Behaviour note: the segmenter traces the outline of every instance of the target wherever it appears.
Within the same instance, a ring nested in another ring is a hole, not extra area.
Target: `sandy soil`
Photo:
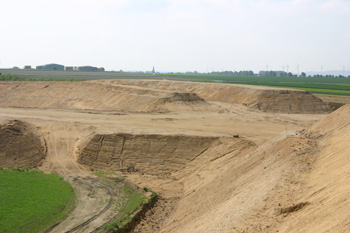
[[[169,111],[161,113],[151,112],[120,112],[88,109],[62,109],[17,107],[0,107],[0,123],[16,119],[32,124],[47,144],[47,155],[39,169],[48,172],[56,172],[70,181],[79,197],[77,207],[70,217],[51,231],[62,232],[71,229],[102,210],[110,198],[107,188],[96,183],[91,175],[91,167],[87,164],[78,163],[81,153],[96,135],[124,134],[141,135],[181,135],[220,138],[204,152],[187,160],[183,168],[173,170],[170,174],[165,176],[146,169],[128,172],[117,172],[141,187],[148,187],[160,194],[160,200],[135,229],[135,232],[345,232],[349,230],[347,193],[349,189],[342,184],[349,184],[347,151],[348,121],[345,116],[350,110],[346,109],[330,115],[326,114],[287,114],[272,112],[264,112],[241,104],[204,99],[211,106],[216,106],[206,111],[201,111],[197,108],[178,107],[177,104],[167,106]],[[113,208],[77,231],[84,232],[91,231],[112,217]],[[108,154],[117,147],[107,142],[99,148],[85,153]],[[155,93],[159,90],[138,84],[129,88]],[[153,151],[155,157],[163,150],[150,147],[148,151]],[[136,153],[143,153],[141,148],[135,148]],[[143,160],[136,160],[135,165],[137,167]],[[332,216],[327,223],[327,217],[330,213]],[[143,145],[134,142],[128,145]]]
[[[55,172],[63,176],[70,181],[79,197],[79,201],[77,207],[70,217],[55,228],[51,232],[63,232],[84,221],[104,208],[108,195],[106,191],[97,186],[90,180],[76,177],[89,177],[89,169],[77,163],[77,158],[81,151],[91,138],[97,133],[110,134],[122,132],[136,134],[155,134],[174,135],[217,136],[231,137],[237,134],[242,138],[246,138],[260,144],[286,130],[290,131],[304,128],[325,117],[325,115],[298,115],[263,113],[239,105],[233,106],[224,106],[232,109],[230,113],[193,114],[188,112],[171,114],[137,114],[117,115],[101,113],[90,113],[68,110],[13,108],[0,108],[0,119],[4,120],[17,119],[25,121],[35,125],[47,143],[48,154],[40,169],[46,172]],[[183,195],[184,183],[176,178],[165,178],[136,174],[126,174],[130,180],[142,187],[147,186],[159,193],[161,199],[154,210],[156,215],[148,216],[147,224],[141,223],[146,229],[138,229],[139,232],[144,232],[151,224],[150,232],[159,229],[171,215],[174,211],[178,202]],[[90,226],[90,230],[103,224],[114,213],[106,213],[107,217],[97,219]],[[82,228],[81,233],[89,229]],[[245,116],[249,114],[249,119]]]

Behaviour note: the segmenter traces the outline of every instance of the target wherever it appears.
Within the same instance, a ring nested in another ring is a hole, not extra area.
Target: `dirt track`
[[[113,159],[117,162],[113,169],[121,169],[119,157],[132,156],[132,150],[137,156],[130,162],[136,171],[129,173],[121,173],[140,186],[148,186],[160,194],[161,200],[154,209],[136,228],[136,232],[268,232],[274,231],[317,232],[321,229],[305,221],[313,221],[328,211],[319,209],[320,194],[310,194],[318,190],[326,196],[322,189],[323,180],[318,179],[317,175],[331,172],[323,169],[322,159],[330,156],[323,146],[335,139],[336,129],[331,132],[335,136],[322,137],[329,134],[327,130],[317,125],[309,132],[305,129],[324,119],[328,122],[320,125],[335,123],[327,121],[327,114],[288,114],[263,111],[236,103],[209,100],[204,97],[206,112],[200,107],[204,103],[198,103],[194,106],[182,103],[185,99],[181,99],[166,105],[167,110],[160,114],[154,111],[137,113],[95,109],[53,109],[46,107],[19,108],[20,101],[13,107],[0,107],[0,124],[16,119],[32,124],[47,144],[47,156],[39,168],[46,172],[56,172],[70,180],[80,197],[80,203],[74,213],[52,231],[59,232],[66,231],[94,215],[104,208],[109,197],[108,192],[89,180],[90,169],[100,169],[104,162],[109,165]],[[183,150],[180,146],[192,147],[186,142],[194,137],[219,138],[203,152],[194,150],[193,156],[177,159]],[[157,165],[167,150],[171,150],[174,156],[165,159],[171,164],[176,162],[176,166],[166,168],[170,174],[157,173]],[[88,156],[102,155],[99,166],[88,166],[78,162],[83,150]],[[81,232],[91,231],[112,216],[114,212],[110,211],[94,221],[85,229],[80,229]],[[279,215],[277,211],[301,203],[311,203],[294,213]],[[137,92],[158,93],[157,88],[145,87],[139,83],[129,89],[137,89]],[[111,135],[132,135],[123,147],[119,147],[118,136]],[[347,220],[331,225],[336,232],[346,229]],[[92,140],[97,134],[112,137],[98,146],[99,139]],[[184,144],[172,142],[172,137],[180,134]],[[153,142],[148,135],[157,135],[157,142],[164,140],[165,144]],[[142,154],[155,156],[149,160],[142,159]],[[117,148],[124,148],[122,153],[116,153]],[[313,176],[319,184],[311,184]],[[147,151],[142,151],[147,144],[151,145]],[[311,214],[316,209],[320,215]],[[341,150],[341,146],[337,144],[335,149]],[[323,204],[330,210],[334,207]],[[331,185],[326,185],[325,190],[330,189]],[[129,103],[133,106],[138,103]]]

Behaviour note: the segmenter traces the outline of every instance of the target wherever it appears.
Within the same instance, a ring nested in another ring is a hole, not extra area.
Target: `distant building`
[[[24,69],[31,69],[31,66],[30,65],[26,65],[25,67],[24,65]]]
[[[66,66],[65,69],[65,71],[74,71],[74,67],[70,66]]]
[[[64,70],[64,66],[63,65],[55,64],[45,64],[47,65],[36,66],[36,69],[39,70],[53,70],[62,71]]]
[[[99,68],[91,66],[82,66],[78,67],[75,67],[77,71],[92,72],[104,71],[104,68]]]

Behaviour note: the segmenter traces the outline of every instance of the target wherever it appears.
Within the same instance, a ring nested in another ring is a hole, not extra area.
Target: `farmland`
[[[47,175],[41,172],[28,169],[24,170],[20,169],[15,169],[11,170],[0,170],[0,220],[0,232],[37,232],[45,229],[66,217],[70,213],[74,206],[75,195],[69,183],[64,181],[58,175]]]
[[[27,70],[18,70],[2,69],[0,73],[7,75],[11,74],[20,78],[18,81],[40,81],[44,80],[63,81],[75,81],[107,79],[150,79],[161,80],[165,79],[177,81],[207,82],[212,83],[240,84],[264,86],[298,89],[308,91],[315,94],[350,96],[350,79],[348,78],[311,77],[268,77],[246,76],[206,75],[208,74],[159,74],[153,75],[149,73],[138,73],[116,72],[88,72],[66,71],[49,71]]]

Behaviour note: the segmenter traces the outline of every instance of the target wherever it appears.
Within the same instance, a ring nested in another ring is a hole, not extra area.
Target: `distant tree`
[[[300,77],[306,77],[306,73],[304,72],[303,71],[300,75]]]
[[[265,76],[268,77],[276,77],[277,76],[276,72],[272,71],[269,71],[265,73]]]

